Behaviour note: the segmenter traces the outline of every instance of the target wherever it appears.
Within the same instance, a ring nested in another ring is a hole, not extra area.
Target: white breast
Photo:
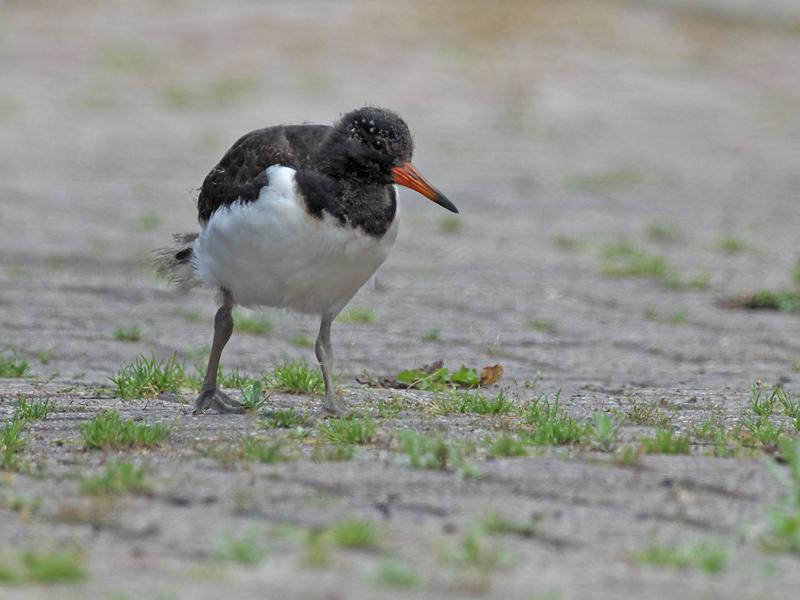
[[[295,169],[273,165],[267,171],[269,184],[262,189],[257,200],[249,203],[237,202],[215,211],[194,245],[195,265],[198,276],[205,286],[212,288],[226,287],[238,304],[288,307],[301,312],[317,314],[327,311],[337,314],[386,259],[397,235],[398,223],[397,217],[382,238],[371,237],[359,229],[342,225],[327,213],[322,220],[307,213],[294,181]]]

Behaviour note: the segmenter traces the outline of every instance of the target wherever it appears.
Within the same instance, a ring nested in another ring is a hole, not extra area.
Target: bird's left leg
[[[201,392],[196,400],[193,413],[199,414],[210,408],[223,413],[245,413],[245,407],[230,398],[217,387],[217,376],[222,350],[231,336],[233,329],[233,321],[232,314],[233,302],[229,293],[223,289],[223,302],[216,314],[214,322],[214,332],[212,346]]]
[[[319,332],[315,346],[315,352],[321,368],[325,387],[325,397],[324,408],[325,412],[335,416],[341,415],[346,411],[337,398],[334,387],[332,377],[333,353],[330,338],[330,330],[334,315],[330,313],[323,313]]]

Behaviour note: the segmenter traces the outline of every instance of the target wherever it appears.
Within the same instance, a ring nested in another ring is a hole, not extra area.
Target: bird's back
[[[205,178],[198,199],[198,216],[201,223],[207,223],[213,213],[221,206],[227,206],[238,200],[248,202],[256,200],[262,188],[267,182],[265,171],[270,166],[279,165],[297,169],[302,168],[331,128],[325,125],[291,125],[263,128],[249,132],[237,140]]]

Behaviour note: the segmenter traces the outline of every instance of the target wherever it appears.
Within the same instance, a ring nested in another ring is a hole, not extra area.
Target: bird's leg
[[[229,294],[223,289],[223,303],[218,310],[215,316],[213,342],[202,389],[195,402],[193,414],[199,414],[210,408],[223,413],[245,413],[245,408],[231,399],[217,388],[217,376],[221,354],[233,331],[232,300]]]
[[[315,348],[316,355],[321,367],[325,388],[325,394],[324,411],[332,415],[340,415],[344,413],[344,409],[336,397],[335,391],[332,380],[332,371],[333,355],[330,337],[330,331],[333,318],[333,314],[323,312],[319,333],[316,341]]]

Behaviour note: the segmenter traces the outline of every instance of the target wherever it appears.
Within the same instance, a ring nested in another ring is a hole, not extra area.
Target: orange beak
[[[455,213],[459,212],[455,205],[452,204],[445,196],[429,183],[425,179],[417,169],[409,162],[401,166],[392,168],[393,178],[395,183],[409,188],[416,191],[436,203],[450,211]]]

